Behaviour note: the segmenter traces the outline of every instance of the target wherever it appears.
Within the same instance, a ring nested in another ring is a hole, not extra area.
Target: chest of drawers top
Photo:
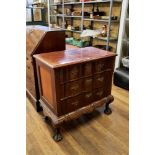
[[[69,65],[72,65],[85,62],[91,61],[103,58],[114,57],[116,56],[116,54],[111,52],[105,51],[97,48],[91,47],[85,47],[87,48],[83,48],[68,50],[63,51],[48,53],[46,53],[34,55],[34,56],[37,60],[42,62],[48,66],[52,68],[57,68]]]

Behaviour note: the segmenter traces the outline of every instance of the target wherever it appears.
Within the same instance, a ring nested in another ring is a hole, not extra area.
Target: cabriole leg
[[[61,134],[60,133],[60,128],[55,128],[54,131],[53,139],[57,142],[62,140],[63,138]]]
[[[39,102],[37,100],[36,105],[36,111],[39,112],[43,111],[43,110]]]
[[[107,104],[106,102],[104,113],[108,115],[110,115],[112,112],[111,108],[109,107],[110,103],[112,103],[114,99],[114,98],[111,94],[110,97],[108,99]]]

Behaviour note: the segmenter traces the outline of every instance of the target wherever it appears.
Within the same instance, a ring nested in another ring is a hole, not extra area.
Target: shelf
[[[81,33],[82,31],[71,30],[65,29],[65,30],[70,32]]]
[[[91,4],[96,3],[106,3],[111,1],[109,0],[97,0],[99,1],[95,1],[81,2],[74,2],[64,3],[64,5],[68,5],[77,4],[82,4],[82,3],[86,4],[90,4],[93,3]],[[114,0],[114,2],[122,2],[122,0]]]
[[[94,19],[88,18],[84,18],[84,20],[89,21],[104,22],[109,22],[109,20],[107,19]],[[115,23],[119,22],[119,20],[111,20],[111,22]]]
[[[68,5],[77,4],[82,4],[82,2],[70,2],[68,3],[64,3],[64,5]]]
[[[106,3],[112,1],[110,0],[100,0],[96,1],[92,1],[84,2],[85,4],[90,3],[88,4],[93,3],[104,3],[102,2]],[[122,2],[122,0],[114,0],[114,2]]]
[[[56,6],[60,5],[61,6],[63,4],[50,4],[50,6]]]
[[[89,21],[102,22],[109,22],[109,20],[107,19],[93,19],[89,18],[85,18],[82,20]],[[82,18],[82,16],[70,16],[64,15],[65,18]],[[56,15],[49,15],[52,16],[63,17],[63,14],[58,14]],[[111,20],[111,22],[116,23],[120,22],[118,21],[120,20]]]
[[[116,27],[116,29],[118,28],[117,26],[120,21],[120,17],[114,18],[111,10],[112,10],[110,6],[112,5],[113,8],[113,5],[112,0],[91,0],[84,2],[80,2],[80,0],[72,2],[71,1],[71,0],[66,1],[66,4],[63,0],[62,3],[57,4],[50,4],[50,6],[54,5],[53,6],[53,8],[58,8],[58,10],[62,8],[62,9],[59,13],[59,10],[56,15],[51,14],[50,16],[54,17],[54,19],[57,19],[56,23],[60,23],[60,21],[58,20],[62,19],[60,26],[61,24],[64,30],[72,36],[76,33],[76,35],[80,35],[82,33],[81,29],[85,29],[82,28],[78,30],[74,30],[74,28],[71,30],[66,29],[65,27],[65,23],[67,20],[71,20],[72,26],[74,20],[79,21],[79,24],[84,24],[82,23],[87,21],[90,25],[91,23],[91,29],[93,29],[95,28],[94,24],[96,23],[104,25],[105,24],[109,27],[111,27],[111,25]],[[88,7],[93,8],[91,7],[95,5],[99,5],[98,4],[103,6],[103,5],[107,4],[107,6],[105,6],[109,8],[109,14],[101,17],[95,17],[94,15],[94,19],[91,19],[90,16],[84,16],[84,13],[82,14],[71,14],[71,13],[67,15],[65,11],[66,7],[77,8],[78,6],[78,10],[76,11],[84,11]],[[90,42],[91,44],[93,38],[95,42],[100,40],[104,43],[105,41],[107,45],[109,42],[113,42],[117,46],[118,35],[114,35],[114,37],[108,37],[107,36],[103,37],[102,38],[102,35],[98,35],[96,38],[90,37]],[[113,2],[119,6],[120,12],[121,10],[121,4],[123,0],[113,0]],[[51,7],[48,8],[52,11],[52,7]],[[111,36],[111,33],[113,32],[109,32],[109,35]],[[49,18],[49,22],[50,21],[53,19]],[[113,20],[113,19],[117,19],[118,20]],[[80,26],[84,27],[82,25]],[[75,16],[78,15],[80,16]],[[80,38],[82,39],[81,36]],[[71,26],[70,28],[72,28]]]
[[[95,1],[81,2],[72,2],[64,3],[64,5],[68,5],[79,4],[83,4],[81,3],[87,4],[89,4],[93,3],[91,4],[96,3],[106,3],[111,1],[109,0],[98,0],[100,1]],[[60,5],[60,6],[63,4],[51,4],[51,6],[56,6]],[[114,0],[114,2],[122,2],[122,0]]]
[[[107,37],[96,37],[93,39],[99,39],[100,40],[107,41]],[[113,37],[111,37],[110,36],[109,41],[117,41],[117,38]]]
[[[84,2],[84,4],[99,3],[103,3],[101,2],[107,3],[105,2],[110,2],[110,0],[99,0],[97,1],[92,1]]]
[[[52,14],[54,15],[49,15],[52,16],[63,17],[63,15],[61,14],[56,14],[58,15]]]
[[[70,16],[64,15],[64,17],[69,18],[82,18],[82,16]]]
[[[44,9],[46,7],[38,7],[34,6],[36,7],[26,7],[26,8],[39,9]]]
[[[64,15],[64,17],[69,18],[81,18],[83,16],[70,16]],[[52,16],[63,17],[63,14],[58,14],[56,15],[52,14],[54,15],[49,15]]]

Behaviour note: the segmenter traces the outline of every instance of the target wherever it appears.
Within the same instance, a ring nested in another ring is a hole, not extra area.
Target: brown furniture
[[[75,49],[80,48],[80,47],[68,44],[66,44],[66,50]]]
[[[38,100],[39,98],[38,82],[37,81],[36,67],[34,59],[32,56],[35,54],[44,53],[60,50],[65,50],[65,32],[61,30],[56,29],[52,29],[48,27],[44,26],[27,26],[26,29],[26,93],[28,97],[31,101],[35,107],[37,111],[39,111],[43,108],[41,108]]]
[[[59,132],[59,125],[64,122],[80,117],[82,114],[92,112],[96,108],[106,104],[105,113],[109,114],[112,112],[108,105],[113,101],[113,97],[111,94],[112,78],[114,67],[115,58],[116,54],[106,51],[92,47],[85,47],[87,48],[82,48],[63,51],[33,55],[36,60],[38,80],[39,82],[40,102],[44,113],[46,117],[51,119],[52,123],[56,130],[53,138],[57,141],[61,140],[62,138]]]

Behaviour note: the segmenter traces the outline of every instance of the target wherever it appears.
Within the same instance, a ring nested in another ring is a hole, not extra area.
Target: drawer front
[[[85,105],[89,105],[88,104],[93,102],[93,92],[87,92],[83,94],[83,101]]]
[[[104,71],[105,80],[104,84],[105,92],[104,90],[104,95],[107,96],[111,94],[112,82],[113,72],[111,71],[106,71],[105,73]]]
[[[80,78],[81,74],[80,71],[80,65],[74,65],[69,67],[67,72],[68,74],[68,79],[66,80],[69,80],[67,81],[76,79]]]
[[[81,91],[81,80],[77,80],[79,81],[70,82],[66,84],[65,84],[64,88],[65,86],[65,97],[73,96],[79,94]]]
[[[102,74],[98,74],[94,76],[94,83],[93,88],[103,87],[105,79],[105,76],[103,72]]]
[[[66,79],[67,75],[66,76],[67,72],[67,69],[65,68],[61,68],[57,71],[59,74],[58,78],[60,79],[60,83],[63,83],[67,81],[67,77]]]
[[[99,60],[101,61],[96,61],[95,64],[95,70],[94,68],[95,73],[99,72],[104,71],[105,67],[105,61],[103,60],[104,61]]]
[[[109,57],[111,58],[106,58],[105,61],[105,69],[107,70],[108,69],[112,69],[113,71],[115,62],[115,57]]]
[[[82,100],[82,95],[77,95],[79,96],[72,97],[65,100],[63,102],[61,105],[61,108],[62,114],[65,114],[76,110],[80,108],[82,106],[80,105]]]
[[[90,62],[83,64],[83,75],[86,76],[91,76],[92,74],[92,63]]]
[[[83,79],[83,84],[82,89],[85,91],[91,91],[92,89],[93,81],[92,77],[88,78]]]
[[[104,96],[105,88],[103,87],[95,90],[94,89],[93,95],[94,93],[94,99],[97,100],[102,99]]]
[[[95,62],[95,68],[94,69],[95,73],[101,72],[108,69],[112,69],[113,71],[114,66],[114,62],[115,58],[104,58],[106,59],[102,59],[100,60]]]

